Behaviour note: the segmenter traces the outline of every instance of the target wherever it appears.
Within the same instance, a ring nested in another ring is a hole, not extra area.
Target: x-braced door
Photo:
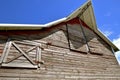
[[[39,68],[40,66],[41,63],[42,65],[41,54],[41,44],[39,43],[34,42],[30,41],[22,40],[14,40],[8,39],[4,48],[3,54],[2,54],[0,62],[2,68],[3,67],[12,67],[27,68]]]

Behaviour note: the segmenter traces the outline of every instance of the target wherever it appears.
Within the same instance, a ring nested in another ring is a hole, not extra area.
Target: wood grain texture
[[[0,80],[98,80],[119,80],[120,78],[120,69],[114,56],[112,53],[110,46],[107,44],[98,36],[93,32],[87,28],[83,28],[85,32],[86,38],[87,36],[87,41],[91,51],[97,53],[93,55],[92,53],[87,54],[83,54],[80,52],[72,51],[69,49],[68,42],[67,38],[65,25],[61,26],[55,27],[45,31],[41,30],[40,33],[28,35],[11,35],[11,38],[14,38],[14,41],[17,42],[22,42],[20,43],[16,43],[19,47],[21,49],[28,55],[32,58],[33,61],[36,60],[36,55],[35,53],[37,52],[35,48],[39,46],[34,47],[34,43],[41,44],[40,50],[41,52],[41,60],[45,61],[44,62],[43,64],[40,64],[40,68],[36,69],[28,69],[27,65],[28,66],[30,67],[34,67],[36,66],[31,66],[24,56],[19,57],[17,60],[13,61],[11,61],[11,66],[15,65],[20,66],[18,65],[23,64],[24,66],[27,64],[26,68],[13,68],[9,68],[9,65],[6,69],[5,67],[0,68]],[[70,27],[70,35],[69,33],[70,39],[70,44],[72,48],[81,51],[86,51],[86,47],[84,45],[85,43],[80,31],[77,24],[75,25],[68,24]],[[15,46],[11,46],[9,55],[8,59],[13,58],[19,55],[15,55],[20,51],[18,51],[13,47]],[[5,40],[6,36],[5,38],[2,34],[0,37],[0,49],[3,50],[7,40]],[[101,53],[104,55],[95,55],[99,53]],[[24,44],[25,41],[29,43]],[[33,42],[29,45],[27,45],[31,42]]]

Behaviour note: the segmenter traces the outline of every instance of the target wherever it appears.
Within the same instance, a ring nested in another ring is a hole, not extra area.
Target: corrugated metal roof
[[[89,0],[79,8],[76,10],[71,14],[67,17],[54,21],[43,25],[28,24],[0,24],[0,30],[38,30],[42,28],[54,26],[52,25],[56,25],[63,22],[66,22],[77,17],[78,17],[83,21],[93,30],[95,31],[93,32],[95,32],[103,39],[110,45],[111,45],[112,48],[116,51],[120,50],[106,37],[100,32],[97,28],[96,22],[93,10],[91,0]]]

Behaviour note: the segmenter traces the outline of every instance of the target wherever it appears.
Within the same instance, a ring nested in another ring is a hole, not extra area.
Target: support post
[[[66,26],[67,37],[69,49],[71,49],[70,45],[70,41],[69,37],[68,26],[66,22],[65,26]]]
[[[41,60],[42,62],[41,57],[41,43],[40,46],[37,47],[36,52],[36,59],[38,66],[38,68],[40,68]]]
[[[10,40],[11,40],[9,37],[4,48],[4,50],[1,57],[0,62],[1,65],[2,63],[8,54],[7,53],[9,52],[6,53],[7,50],[10,49],[11,44]],[[9,46],[8,47],[8,45],[9,45]]]

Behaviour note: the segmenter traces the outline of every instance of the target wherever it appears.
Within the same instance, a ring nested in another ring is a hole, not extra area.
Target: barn
[[[89,0],[88,1],[75,11],[73,13],[66,17],[49,23],[43,25],[27,24],[0,24],[0,80],[104,80],[118,80],[120,77],[120,68],[117,62],[114,53],[115,52],[120,50],[107,38],[99,31],[96,24],[93,10],[91,1]]]

